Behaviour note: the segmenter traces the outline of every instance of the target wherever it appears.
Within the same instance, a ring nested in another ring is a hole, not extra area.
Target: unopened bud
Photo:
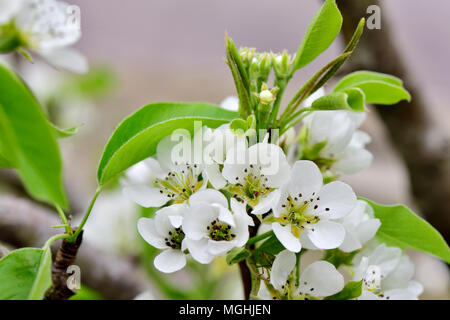
[[[269,104],[275,100],[274,96],[270,90],[264,90],[260,92],[259,97],[261,103],[264,104]]]

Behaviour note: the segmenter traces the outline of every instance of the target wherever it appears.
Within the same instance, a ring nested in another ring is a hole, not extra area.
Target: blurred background
[[[76,46],[89,60],[93,70],[89,76],[79,77],[58,72],[42,64],[23,67],[21,71],[45,102],[54,120],[64,127],[81,126],[76,136],[61,141],[65,158],[66,182],[72,203],[74,220],[85,207],[96,188],[96,168],[106,141],[120,121],[129,114],[148,103],[160,101],[203,101],[218,104],[226,97],[235,94],[232,78],[224,61],[224,36],[226,31],[237,45],[254,47],[259,51],[279,52],[285,49],[294,54],[310,21],[321,4],[321,0],[230,0],[226,1],[196,0],[69,0],[73,4],[80,5],[83,36]],[[351,184],[357,194],[385,204],[404,203],[421,213],[447,237],[450,224],[448,203],[450,186],[448,137],[450,133],[450,91],[448,87],[450,80],[450,18],[450,3],[440,0],[413,0],[379,1],[337,0],[351,29],[357,25],[353,17],[369,16],[364,9],[370,4],[381,4],[381,30],[365,30],[365,39],[346,67],[348,71],[361,68],[392,73],[404,78],[406,89],[413,88],[413,106],[407,111],[408,105],[383,108],[403,108],[395,114],[372,107],[363,128],[373,137],[369,148],[374,154],[374,162],[367,171],[343,179]],[[111,258],[107,263],[118,266],[104,277],[120,278],[122,268],[130,268],[137,263],[137,250],[141,244],[135,229],[135,221],[142,213],[128,203],[118,203],[119,192],[112,190],[104,195],[94,209],[84,237],[94,249]],[[173,292],[173,282],[188,286],[199,279],[209,279],[198,292],[188,291],[188,297],[238,298],[242,296],[238,273],[219,261],[209,268],[195,266],[188,272],[180,272],[170,277],[159,277],[151,267],[151,249],[145,249],[149,258],[141,264],[150,277],[149,289],[155,297],[164,298],[173,293],[174,297],[183,297],[181,292]],[[410,252],[416,266],[416,278],[425,286],[424,299],[450,299],[448,267],[436,259],[416,252]],[[344,42],[340,38],[313,63],[297,73],[286,94],[291,96],[316,70],[339,54]],[[91,297],[116,297],[107,288],[90,292]],[[86,280],[93,287],[104,281],[99,271]],[[437,193],[438,200],[420,197],[423,187],[430,193]],[[408,134],[395,132],[403,126],[410,128]],[[14,176],[6,174],[4,180],[13,185]],[[10,192],[20,192],[19,188],[2,186]],[[65,94],[54,93],[62,87],[78,90],[63,90]],[[344,25],[343,37],[347,36]],[[111,219],[111,224],[102,223]]]

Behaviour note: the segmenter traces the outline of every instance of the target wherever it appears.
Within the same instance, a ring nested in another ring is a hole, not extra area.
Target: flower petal
[[[369,265],[377,265],[380,267],[381,275],[385,277],[396,268],[400,261],[402,250],[396,247],[388,247],[384,244],[380,244],[369,256]]]
[[[179,250],[175,250],[170,248],[165,250],[155,257],[154,262],[155,267],[160,271],[166,273],[171,273],[179,270],[183,268],[186,264],[186,258],[184,254]]]
[[[284,250],[277,255],[273,263],[272,268],[270,275],[270,281],[273,286],[278,290],[282,290],[282,287],[285,285],[289,275],[295,267],[296,263],[296,254],[288,250]]]
[[[157,188],[152,187],[145,185],[129,185],[124,187],[123,191],[126,196],[139,205],[146,208],[151,207],[159,207],[167,203],[170,199],[164,194],[160,192],[161,190]]]
[[[300,252],[301,248],[301,244],[298,238],[297,238],[291,233],[291,229],[290,225],[284,226],[278,223],[272,223],[272,228],[278,240],[282,243],[285,248],[292,252]]]
[[[316,261],[308,266],[303,272],[300,277],[300,292],[319,297],[324,297],[332,295],[341,291],[344,287],[344,278],[331,263],[324,261]]]
[[[345,235],[345,231],[344,227],[340,224],[334,222],[322,220],[315,224],[314,224],[312,228],[306,230],[308,236],[311,241],[314,245],[320,249],[331,249],[336,248],[341,245],[344,239]]]
[[[87,72],[89,68],[87,60],[84,56],[77,51],[69,48],[63,48],[63,49],[40,51],[39,54],[46,59],[49,63],[57,68],[61,68],[73,72],[83,74]]]
[[[182,225],[182,228],[187,238],[194,240],[199,240],[207,236],[207,228],[211,223],[212,221],[216,220],[218,216],[218,212],[215,208],[210,205],[206,203],[198,203],[194,205],[191,205],[185,214]]]
[[[324,186],[320,191],[318,195],[320,200],[317,201],[318,209],[313,212],[322,218],[333,219],[338,219],[343,217],[350,213],[356,205],[357,201],[356,196],[351,187],[347,184],[340,181],[334,181]],[[308,206],[308,210],[310,210],[312,206]]]
[[[189,204],[192,205],[198,204],[200,203],[217,204],[225,208],[228,208],[228,202],[225,196],[220,192],[216,190],[210,189],[206,189],[197,192],[190,196],[189,200]]]
[[[200,263],[204,264],[208,264],[214,259],[214,255],[211,255],[207,249],[208,247],[208,239],[204,238],[200,240],[193,240],[186,238],[184,240],[186,247],[193,258]]]
[[[292,169],[288,186],[288,190],[291,196],[296,197],[301,194],[303,198],[309,199],[312,195],[317,193],[321,189],[323,182],[322,174],[317,166],[314,162],[305,160],[299,160],[301,161],[296,161]]]
[[[223,177],[219,169],[219,165],[217,164],[210,164],[205,167],[205,172],[208,178],[208,181],[211,182],[212,186],[216,189],[222,189],[227,183],[227,182]]]
[[[139,234],[143,237],[144,240],[154,247],[158,249],[162,249],[167,248],[167,245],[166,245],[163,237],[158,233],[156,229],[154,220],[149,218],[139,218],[137,226]]]
[[[220,256],[226,253],[234,247],[234,242],[232,241],[216,241],[209,239],[207,249],[210,254],[216,256]]]
[[[357,173],[366,169],[371,165],[373,158],[372,153],[365,149],[357,147],[350,146],[345,149],[343,153],[339,155],[339,160],[334,163],[331,168],[332,171],[341,174],[346,174],[348,175]]]
[[[280,196],[280,190],[275,190],[271,192],[268,195],[263,198],[259,200],[258,204],[254,207],[251,213],[254,214],[263,214],[268,212],[279,202]]]

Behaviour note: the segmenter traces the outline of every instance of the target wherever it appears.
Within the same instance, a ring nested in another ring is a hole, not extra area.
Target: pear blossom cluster
[[[315,111],[305,118],[298,134],[291,129],[275,142],[270,142],[267,133],[258,140],[250,139],[255,133],[234,131],[228,123],[215,129],[204,127],[190,139],[191,144],[183,149],[172,135],[160,140],[155,156],[138,163],[127,171],[122,183],[124,194],[141,206],[159,208],[152,217],[139,219],[138,230],[145,241],[161,251],[154,260],[155,267],[161,272],[172,273],[182,269],[191,258],[202,264],[209,264],[217,257],[226,255],[234,249],[245,249],[250,237],[250,229],[270,230],[285,249],[275,255],[269,266],[254,266],[262,280],[257,299],[323,299],[337,294],[345,288],[344,269],[354,275],[352,281],[361,281],[361,295],[356,299],[417,299],[422,290],[421,285],[413,280],[414,266],[401,249],[382,245],[374,248],[375,236],[381,224],[368,203],[358,199],[351,186],[337,179],[343,174],[352,174],[367,168],[373,157],[365,147],[371,138],[359,129],[366,115],[349,111]],[[297,256],[309,251],[335,250],[354,259],[338,266],[323,258],[299,269]],[[202,143],[199,160],[195,156],[194,145],[199,136]],[[238,101],[234,99],[226,99],[226,108],[233,110]],[[319,150],[313,157],[308,149]],[[176,156],[182,148],[185,156]],[[314,148],[319,143],[322,148]]]

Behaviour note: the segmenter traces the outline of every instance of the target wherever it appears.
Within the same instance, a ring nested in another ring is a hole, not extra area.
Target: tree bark
[[[412,192],[423,216],[433,225],[437,228],[448,242],[450,238],[450,207],[448,203],[450,196],[450,142],[444,131],[431,117],[425,102],[414,82],[402,57],[395,45],[387,15],[381,11],[381,29],[370,30],[366,28],[360,42],[357,47],[349,62],[352,70],[362,69],[376,71],[391,74],[402,78],[407,89],[411,94],[412,102],[401,101],[398,105],[390,107],[382,106],[374,106],[388,129],[393,144],[403,159],[408,171]],[[339,0],[337,3],[344,17],[343,36],[346,41],[350,39],[360,18],[369,16],[366,12],[368,5],[380,5],[380,1],[370,0]]]
[[[132,262],[122,258],[106,254],[94,248],[87,243],[83,243],[74,262],[81,270],[81,283],[97,291],[106,299],[132,299],[144,291],[151,289],[149,281],[144,272]],[[9,195],[0,195],[0,242],[8,243],[16,247],[42,247],[47,239],[60,232],[50,227],[61,223],[56,214],[48,209],[40,206],[30,200]],[[61,245],[61,240],[52,244],[52,250],[54,254]]]

